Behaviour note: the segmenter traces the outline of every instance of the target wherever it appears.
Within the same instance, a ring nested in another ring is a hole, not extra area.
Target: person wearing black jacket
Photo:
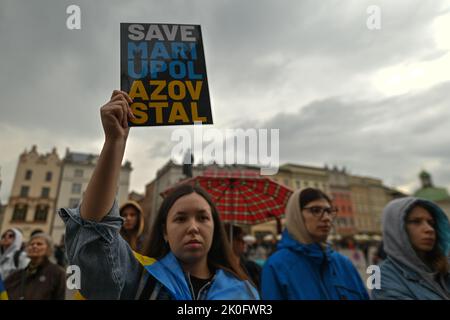
[[[52,251],[52,245],[50,237],[43,233],[38,233],[32,236],[26,247],[27,254],[31,261],[25,269],[16,271],[5,280],[4,284],[10,300],[64,300],[66,287],[66,275],[64,270],[57,265],[49,261]]]

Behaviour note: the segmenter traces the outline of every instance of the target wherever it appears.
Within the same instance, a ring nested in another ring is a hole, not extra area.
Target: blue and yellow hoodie
[[[82,296],[88,299],[139,299],[143,285],[150,275],[154,277],[165,291],[169,293],[171,299],[179,300],[210,299],[226,300],[231,299],[242,299],[249,300],[260,299],[256,289],[247,281],[241,281],[231,274],[223,270],[218,269],[207,290],[199,297],[192,296],[188,280],[175,256],[171,252],[159,261],[135,253],[124,239],[119,234],[123,220],[120,216],[116,201],[107,216],[101,222],[86,221],[81,218],[79,208],[69,209],[65,208],[60,210],[59,214],[65,223],[66,227],[65,239],[67,256],[70,264],[79,266],[81,271],[81,285],[80,292]]]

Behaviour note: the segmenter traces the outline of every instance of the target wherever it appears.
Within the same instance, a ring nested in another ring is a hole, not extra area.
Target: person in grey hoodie
[[[380,266],[381,279],[380,288],[375,288],[372,292],[372,298],[379,300],[450,300],[450,280],[448,256],[450,247],[450,227],[448,218],[439,206],[429,201],[412,197],[392,200],[384,209],[382,221],[383,226],[384,248],[388,257]]]

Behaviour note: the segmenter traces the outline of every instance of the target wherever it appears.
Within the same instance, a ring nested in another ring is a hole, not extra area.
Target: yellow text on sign
[[[178,121],[180,121],[183,123],[192,123],[196,121],[206,122],[207,118],[198,115],[198,106],[197,102],[190,102],[190,108],[192,119],[189,119],[188,115],[186,111],[185,107],[182,102],[173,102],[171,107],[170,112],[168,119],[164,119],[163,114],[163,109],[170,107],[168,102],[157,102],[150,102],[147,104],[140,102],[136,102],[131,104],[132,111],[136,118],[134,119],[130,119],[131,122],[135,124],[146,124],[149,120],[149,115],[148,111],[154,108],[155,116],[155,123],[158,124],[165,124],[163,123],[173,124]]]
[[[166,100],[170,99],[175,100],[183,100],[188,97],[192,100],[199,100],[202,87],[203,81],[185,81],[175,80],[167,82],[166,80],[149,80],[150,91],[146,88],[141,80],[135,80],[132,84],[129,95],[132,99],[136,98],[140,98],[145,101]],[[148,92],[150,92],[150,96]]]

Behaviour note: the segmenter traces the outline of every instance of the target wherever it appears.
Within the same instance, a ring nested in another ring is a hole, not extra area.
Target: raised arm
[[[105,135],[105,141],[95,169],[86,190],[81,204],[80,213],[83,219],[95,221],[101,221],[104,216],[108,213],[114,203],[123,156],[129,131],[128,122],[129,117],[134,118],[129,105],[132,101],[128,94],[122,91],[114,90],[109,102],[102,106],[100,111],[102,124]]]

